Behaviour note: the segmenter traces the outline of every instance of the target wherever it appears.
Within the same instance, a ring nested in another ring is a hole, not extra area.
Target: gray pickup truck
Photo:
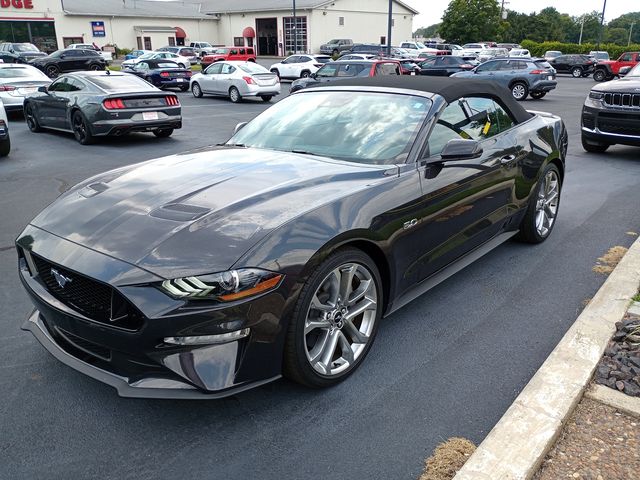
[[[325,54],[331,55],[338,54],[346,50],[350,50],[353,46],[353,39],[332,39],[328,43],[321,45],[320,49],[320,53]]]

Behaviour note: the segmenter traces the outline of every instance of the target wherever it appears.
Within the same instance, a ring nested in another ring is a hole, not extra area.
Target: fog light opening
[[[164,339],[164,343],[176,345],[207,345],[228,343],[234,341],[247,337],[251,331],[249,328],[221,334],[197,336],[165,337]]]

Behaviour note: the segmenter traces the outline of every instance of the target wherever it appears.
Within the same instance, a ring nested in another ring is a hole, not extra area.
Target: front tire
[[[609,148],[610,144],[592,141],[593,140],[589,140],[583,135],[581,138],[581,142],[584,150],[590,153],[603,153]]]
[[[553,164],[548,164],[541,174],[537,185],[531,198],[524,218],[523,218],[517,238],[523,242],[535,244],[541,243],[547,239],[553,229],[557,216],[559,205],[562,185],[558,168]]]
[[[240,103],[242,100],[242,98],[239,91],[236,87],[232,86],[229,90],[229,97],[232,103]]]
[[[525,100],[529,93],[528,86],[523,82],[515,82],[511,87],[511,91],[513,98],[517,100],[517,101],[521,101]]]
[[[9,155],[11,148],[11,143],[10,138],[7,138],[1,142],[0,143],[0,157],[4,157]]]
[[[57,78],[60,74],[60,68],[55,65],[50,65],[46,67],[45,68],[45,74],[50,78]]]
[[[340,382],[350,375],[363,361],[374,340],[382,313],[383,299],[382,284],[378,270],[372,259],[361,250],[350,248],[334,252],[311,274],[301,291],[287,333],[284,358],[284,372],[287,377],[306,386],[318,388],[331,386]]]
[[[200,86],[197,82],[194,82],[191,87],[192,93],[195,98],[200,98],[204,95],[203,94],[202,90]]]
[[[580,67],[576,67],[574,68],[573,68],[571,73],[574,78],[578,78],[582,77],[583,73],[582,69]]]
[[[594,71],[593,77],[596,82],[601,82],[605,81],[607,77],[607,73],[603,70],[601,69]]]
[[[28,102],[24,107],[24,114],[27,125],[30,131],[36,133],[43,131],[36,117],[36,115],[33,106]]]
[[[86,119],[82,113],[77,109],[72,116],[72,130],[75,137],[78,142],[82,145],[89,145],[94,142],[94,138],[90,131],[90,127]]]

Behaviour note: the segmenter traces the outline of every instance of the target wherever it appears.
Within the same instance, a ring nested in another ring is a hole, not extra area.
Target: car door
[[[56,93],[57,101],[52,106],[52,112],[53,126],[60,129],[71,130],[70,119],[70,112],[71,106],[75,104],[77,96],[83,94],[83,91],[86,91],[86,85],[79,80],[71,77],[67,77],[62,89]]]
[[[515,123],[497,98],[467,97],[453,101],[440,112],[424,147],[418,167],[420,174],[423,195],[420,215],[416,219],[416,243],[422,252],[416,266],[421,281],[503,231],[510,218],[517,210],[513,197],[520,170],[519,166],[526,154],[522,147],[517,146]],[[456,139],[476,139],[482,148],[482,154],[477,159],[435,163],[447,142]]]
[[[234,84],[233,79],[233,75],[237,69],[234,66],[228,63],[223,63],[220,74],[217,76],[216,83],[216,89],[219,94],[227,95],[230,89]],[[243,92],[242,88],[240,88],[241,95]]]
[[[565,73],[568,71],[567,56],[565,55],[561,55],[552,60],[551,65],[555,68],[558,73]]]
[[[83,69],[83,64],[85,59],[83,50],[72,49],[68,49],[60,58],[59,65],[61,72],[67,72],[81,70]]]
[[[64,100],[57,94],[67,88],[66,83],[68,78],[64,77],[56,80],[49,85],[45,95],[35,95],[31,100],[35,107],[38,123],[44,127],[48,127],[61,128],[55,126],[54,113],[56,109],[56,103]]]
[[[218,78],[220,75],[223,63],[218,62],[209,66],[205,71],[198,81],[199,81],[201,88],[204,93],[217,93],[217,87],[216,83]]]
[[[493,79],[497,72],[505,61],[493,61],[489,60],[475,68],[474,72],[477,77],[484,79]]]

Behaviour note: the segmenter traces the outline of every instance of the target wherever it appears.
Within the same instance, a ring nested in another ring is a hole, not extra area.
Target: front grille
[[[600,131],[608,133],[624,135],[636,136],[640,136],[640,123],[632,124],[626,122],[622,122],[616,121],[612,119],[604,119],[600,118],[598,124]]]
[[[640,94],[624,93],[606,93],[604,97],[604,101],[605,105],[616,107],[625,108],[640,108]]]
[[[113,326],[130,330],[138,330],[142,324],[142,315],[118,292],[109,286],[78,273],[66,269],[50,262],[36,255],[32,254],[33,259],[41,281],[52,296],[66,305],[92,320]]]

